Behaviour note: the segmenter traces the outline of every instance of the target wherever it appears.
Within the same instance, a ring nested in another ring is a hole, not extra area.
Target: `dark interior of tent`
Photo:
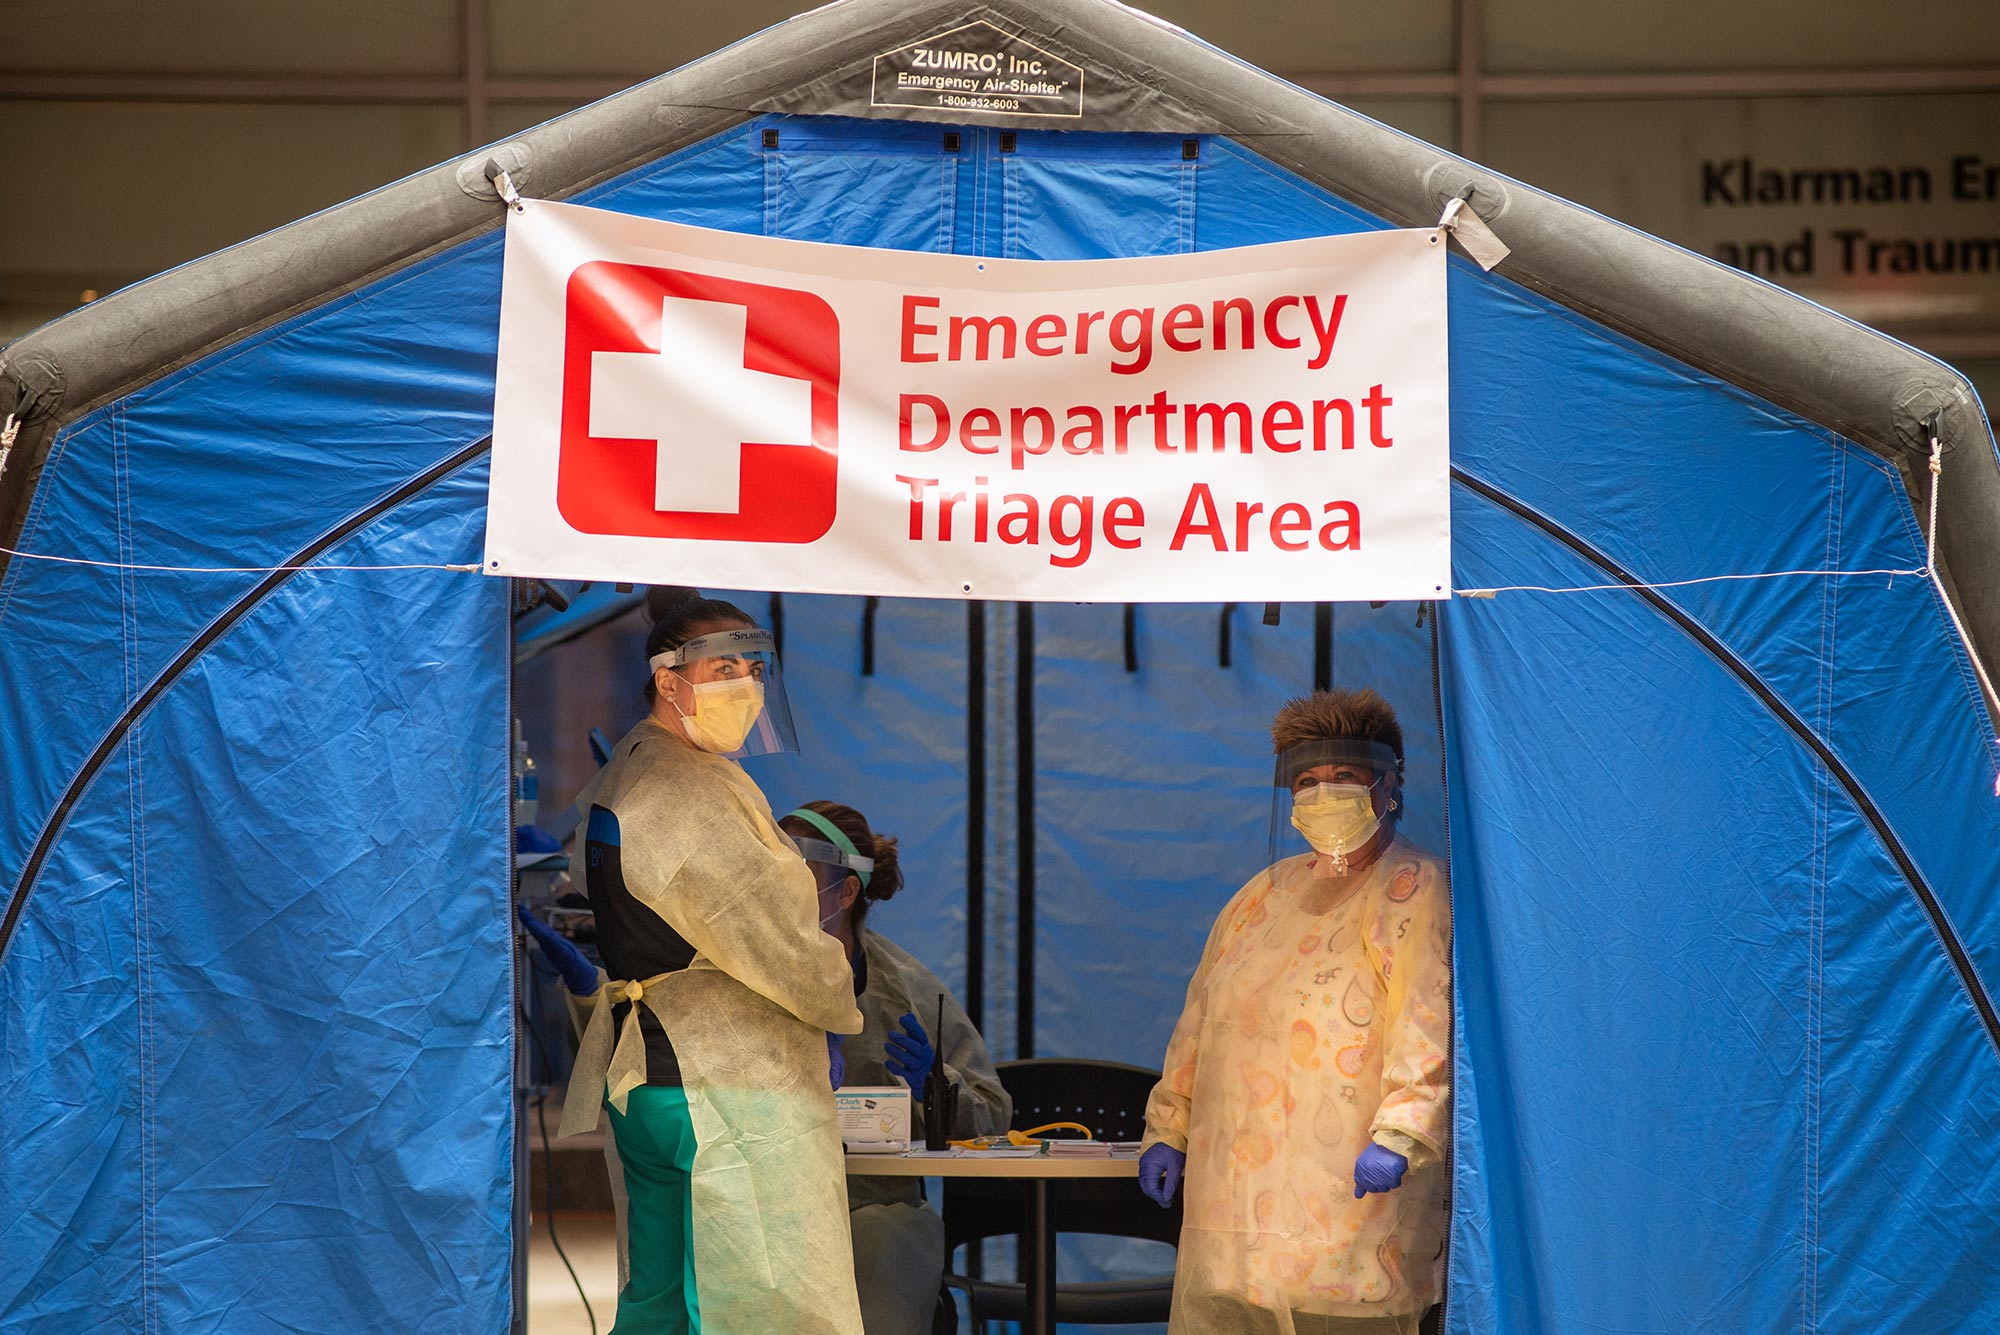
[[[1397,833],[1428,849],[1448,849],[1436,604],[1044,604],[772,594],[760,591],[702,590],[732,602],[777,634],[800,750],[743,762],[779,813],[818,798],[855,806],[877,831],[898,837],[906,888],[871,911],[868,924],[918,956],[958,994],[997,1062],[1029,1057],[1083,1058],[1157,1069],[1215,913],[1272,854],[1272,715],[1287,699],[1330,686],[1375,688],[1394,705],[1406,745],[1404,818]],[[574,849],[580,816],[570,802],[598,766],[604,740],[615,741],[644,714],[646,611],[631,584],[516,581],[515,707],[537,782],[537,825]],[[1162,1243],[1069,1240],[1063,1259],[1065,1282],[1171,1273],[1172,1253]],[[530,1021],[561,1078],[573,1039],[556,974],[539,961],[530,973]],[[961,1251],[954,1266],[1011,1273],[1011,1250],[995,1245],[976,1262]],[[564,892],[527,877],[537,904],[559,900],[586,917],[579,886]],[[1288,856],[1307,846],[1287,827],[1276,851]],[[531,1108],[524,1153],[541,1153]],[[594,1152],[576,1171],[603,1174]]]

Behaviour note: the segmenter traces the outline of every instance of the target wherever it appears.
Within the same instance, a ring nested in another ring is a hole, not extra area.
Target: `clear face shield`
[[[662,694],[685,736],[697,747],[734,759],[799,749],[771,632],[761,629],[745,628],[708,633],[649,659],[651,668],[669,672]]]
[[[1400,802],[1401,764],[1387,745],[1358,739],[1331,739],[1302,743],[1280,753],[1275,766],[1268,856],[1271,863],[1312,850],[1327,858],[1333,875],[1345,875],[1351,859],[1379,845],[1393,830]]]

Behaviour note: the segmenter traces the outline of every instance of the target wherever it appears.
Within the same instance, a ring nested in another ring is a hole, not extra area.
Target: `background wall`
[[[1404,130],[1702,252],[1731,260],[1926,348],[1966,370],[1989,391],[2000,388],[2000,7],[1983,0],[1748,0],[1609,6],[1590,0],[1414,0],[1390,7],[1353,0],[1154,0],[1153,11],[1260,65]],[[674,67],[789,15],[806,0],[744,0],[729,7],[639,0],[346,0],[0,0],[0,125],[12,170],[0,221],[0,341],[104,292],[250,236]]]

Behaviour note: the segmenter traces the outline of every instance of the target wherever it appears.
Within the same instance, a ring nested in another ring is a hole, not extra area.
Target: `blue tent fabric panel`
[[[164,1250],[158,1268],[163,1320],[172,1330],[224,1332],[252,1325],[335,1331],[443,1323],[498,1330],[511,1308],[513,998],[507,733],[508,595],[505,583],[439,571],[294,577],[207,652],[149,714],[144,731],[163,754],[147,767],[147,801],[168,814],[140,863],[151,890],[156,1115],[166,1127],[216,1126],[220,1145],[184,1132],[159,1144],[152,1174],[158,1209],[174,1218],[184,1245]],[[483,459],[386,516],[329,556],[328,563],[389,564],[460,559],[481,549]],[[244,755],[277,761],[252,770]]]
[[[780,140],[777,149],[760,147],[766,181],[764,232],[783,238],[918,251],[951,252],[956,234],[956,206],[963,153],[947,152],[937,126],[911,122],[823,122],[797,117],[759,128],[755,143],[762,145],[762,128],[775,128]]]
[[[763,161],[756,155],[760,122],[752,121],[575,195],[570,202],[727,231],[761,233],[764,229],[767,190]]]
[[[1196,193],[1196,249],[1209,250],[1386,229],[1388,222],[1273,164],[1244,145],[1220,138],[1204,139],[1202,179]]]
[[[1770,405],[1504,284],[1482,281],[1455,265],[1452,278],[1454,464],[1568,530],[1641,579],[1667,580],[1775,571],[1922,569],[1925,545],[1900,477],[1884,460]],[[1724,643],[1834,750],[1895,828],[1986,979],[2000,978],[2000,903],[1986,890],[2000,881],[2000,800],[1995,800],[1993,730],[1942,604],[1926,578],[1909,576],[1724,582],[1665,590],[1666,596]],[[1503,557],[1464,571],[1469,587],[1523,582]],[[1593,568],[1581,583],[1607,583],[1608,573]],[[1925,759],[1913,764],[1915,738]]]
[[[1806,917],[1811,821],[1792,796],[1812,767],[1694,642],[1628,594],[1454,604],[1446,621],[1457,965],[1456,1144],[1451,1331],[1524,1334],[1606,1326],[1645,1331],[1795,1329],[1801,1237],[1806,949],[1792,924]],[[1459,492],[1454,536],[1472,557],[1500,554],[1551,583],[1579,583],[1580,563]],[[1786,1251],[1786,1283],[1757,1282],[1757,1272]],[[1654,698],[1645,684],[1672,679],[1674,695]],[[1605,731],[1606,709],[1626,726]]]
[[[1643,578],[1664,579],[1785,569],[1920,569],[1924,562],[1924,536],[1901,477],[1886,461],[1824,430],[1503,284],[1476,284],[1454,270],[1454,395],[1480,428],[1455,440],[1456,462],[1577,532]],[[1755,667],[1763,680],[1827,735],[1879,802],[1891,803],[1912,847],[1934,846],[1946,861],[1934,875],[1941,888],[1993,884],[2000,803],[1935,803],[1929,776],[1906,767],[1893,740],[1918,735],[1948,751],[1943,776],[1955,794],[1984,796],[1993,782],[1992,728],[1949,620],[1927,580],[1905,576],[1818,582],[1721,583],[1671,591],[1669,595]],[[1619,429],[1554,431],[1553,419],[1565,409]],[[1967,896],[1964,909],[1992,913],[1991,896]],[[1840,608],[1868,632],[1841,635]],[[1937,820],[1956,821],[1951,837],[1938,837]],[[1990,943],[1994,933],[1974,929],[1968,938]],[[1667,448],[1674,450],[1671,470],[1658,465]],[[1498,338],[1501,325],[1532,324]],[[1838,736],[1857,724],[1854,744]],[[1499,583],[1505,569],[1478,576]]]
[[[259,567],[280,564],[344,519],[490,431],[492,359],[497,326],[498,246],[484,240],[435,258],[257,334],[135,392],[73,424],[44,470],[24,537],[25,548],[102,561],[186,566]],[[35,736],[36,746],[6,749],[5,790],[37,799],[9,805],[0,826],[0,865],[22,868],[54,802],[131,700],[215,618],[257,583],[257,574],[116,573],[35,561],[14,561],[0,585],[0,678],[20,688],[6,693],[10,736]],[[362,411],[334,369],[358,367],[370,391]],[[458,341],[423,354],[415,330]],[[54,699],[65,706],[45,717],[26,712]],[[214,518],[218,491],[228,499],[227,519]],[[107,650],[107,628],[116,628],[118,649]],[[80,656],[93,670],[75,671]]]
[[[258,333],[74,423],[44,470],[26,537],[28,547],[112,562],[249,567],[276,565],[488,432],[498,246],[481,243],[433,259]],[[102,1003],[78,996],[5,1048],[8,1125],[35,1126],[48,1142],[10,1145],[8,1175],[38,1194],[8,1255],[51,1254],[47,1269],[20,1268],[22,1290],[0,1307],[48,1318],[48,1329],[102,1330],[140,1308],[120,1301],[116,1259],[124,1248],[152,1259],[131,1298],[153,1312],[175,1301],[158,1258],[179,1247],[227,1270],[248,1253],[221,1246],[172,1185],[170,1153],[207,1154],[242,1129],[223,1115],[166,1118],[161,1108],[184,1089],[179,1077],[147,1089],[142,1054],[118,1047],[121,1029],[153,1034],[171,972],[154,971],[153,945],[127,920],[132,946],[82,962],[67,952],[118,907],[164,933],[176,904],[168,894],[135,900],[131,878],[214,836],[199,807],[177,807],[159,761],[120,785],[118,775],[156,715],[146,715],[58,832],[37,878],[21,892],[19,926],[0,967],[11,1015],[29,1015],[94,969],[135,992],[112,1020]],[[141,693],[258,582],[257,573],[120,572],[17,560],[0,587],[0,677],[9,681],[7,733],[36,743],[5,749],[6,813],[0,824],[0,865],[21,869],[92,752]],[[424,1247],[459,1253],[469,1233],[490,1249],[473,1270],[506,1301],[507,1221],[468,1213],[461,1195]],[[446,1103],[490,1124],[506,1112],[505,1085],[446,1086]],[[91,1090],[87,1112],[56,1111],[39,1067],[85,1063],[90,1080],[56,1089],[68,1100]],[[102,1246],[106,1283],[72,1296],[65,1248]],[[145,825],[146,837],[114,850],[97,842],[100,802]],[[210,1017],[170,1014],[204,1036],[219,1032],[230,997],[191,990],[181,999]],[[359,395],[339,377],[368,347],[398,353],[364,362],[373,392]],[[255,773],[271,758],[258,752],[212,770],[212,784]],[[432,810],[462,811],[465,792],[447,785],[427,796]],[[312,861],[267,869],[275,892],[311,870]],[[331,662],[350,661],[367,634],[315,651]],[[42,1208],[60,1200],[79,1232],[67,1240]],[[484,968],[505,979],[507,937],[502,930]],[[479,1190],[510,1193],[511,1163],[501,1163]],[[475,728],[451,725],[438,735],[459,755]],[[477,561],[476,535],[433,560]],[[476,487],[451,493],[452,507],[478,518]],[[382,596],[400,611],[422,611],[398,585]],[[199,1089],[195,1103],[222,1105],[228,1087]],[[495,736],[504,736],[504,704],[489,703]],[[396,852],[422,862],[427,844],[414,839]],[[504,886],[505,826],[493,844]],[[95,1048],[59,1055],[79,1035]],[[218,494],[229,502],[225,521],[213,518]],[[479,956],[450,962],[477,974]],[[324,1231],[317,1218],[300,1235]]]
[[[139,1321],[184,1331],[395,1329],[423,1314],[495,1330],[508,1320],[511,1210],[511,936],[508,917],[507,588],[465,573],[300,573],[272,592],[186,669],[137,723],[67,825],[0,974],[0,996],[24,1023],[0,1053],[0,1090],[27,1142],[9,1148],[36,1171],[4,1174],[6,1254],[42,1262],[9,1266],[0,1311],[41,1331],[100,1331]],[[480,550],[484,464],[465,469],[328,552],[321,565],[459,561]]]
[[[141,1329],[143,1232],[142,1196],[146,1119],[133,1072],[140,1068],[139,946],[135,928],[132,747],[117,748],[44,868],[43,883],[62,892],[46,894],[21,921],[0,970],[0,1107],[6,1108],[6,1170],[0,1179],[0,1325],[68,1332]]]
[[[1197,162],[1184,157],[1184,141],[1180,136],[1045,132],[1014,135],[1015,148],[999,153],[1001,192],[998,236],[989,236],[984,252],[1007,258],[1050,260],[1096,259],[1183,253],[1194,248]]]
[[[1457,1145],[1451,1331],[1526,1333],[1611,1325],[1638,1330],[1907,1328],[1858,1316],[1938,1315],[1999,1276],[1965,1219],[1994,1216],[1993,1171],[1975,1147],[1992,1126],[2000,1067],[1900,875],[1810,751],[1695,640],[1632,594],[1612,593],[1457,603],[1446,617],[1458,986]],[[1462,575],[1499,563],[1542,584],[1588,583],[1592,568],[1462,487],[1454,511]],[[1950,1087],[1926,1087],[1936,1139],[1864,1133],[1904,1102],[1914,1072],[1953,1071]],[[1902,1202],[1910,1193],[1959,1205],[1959,1228],[1938,1233]]]
[[[1844,806],[1839,793],[1822,791],[1830,853],[1823,858],[1817,930],[1823,961],[1811,992],[1821,1009],[1809,1056],[1822,1077],[1807,1110],[1815,1251],[1802,1282],[1806,1313],[1826,1331],[1986,1330],[1993,1296],[2000,1293],[2000,1164],[1991,1151],[2000,1139],[2000,1065],[1923,915],[1871,829]]]

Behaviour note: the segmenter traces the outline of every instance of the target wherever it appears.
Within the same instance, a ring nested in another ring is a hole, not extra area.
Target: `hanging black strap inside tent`
[[[1330,690],[1333,679],[1334,649],[1334,611],[1331,603],[1317,603],[1314,612],[1314,663],[1313,674],[1314,690]]]
[[[1262,621],[1262,625],[1274,627],[1281,625],[1281,603],[1265,603]]]
[[[1226,670],[1232,666],[1233,655],[1232,634],[1233,615],[1237,607],[1237,603],[1226,603],[1222,605],[1219,618],[1218,641],[1218,666]]]
[[[1034,604],[1025,602],[1017,604],[1016,672],[1017,860],[1017,1058],[1034,1056],[1036,874],[1034,688],[1035,654],[1035,627]]]
[[[865,598],[862,618],[861,659],[860,674],[865,677],[875,675],[875,634],[878,613],[881,599],[877,595]]]
[[[1128,673],[1136,673],[1138,669],[1137,630],[1137,605],[1133,603],[1125,603],[1123,613],[1123,645],[1125,669]]]
[[[985,877],[987,786],[986,610],[984,602],[972,601],[967,603],[966,658],[966,774],[967,778],[966,859],[966,973],[965,1008],[975,1030],[984,1025]]]

